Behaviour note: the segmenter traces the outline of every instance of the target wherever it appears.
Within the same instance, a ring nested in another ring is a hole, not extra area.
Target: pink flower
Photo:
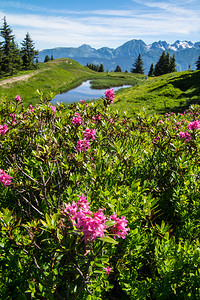
[[[106,267],[102,269],[106,270],[107,275],[109,275],[111,270],[114,269],[110,267]]]
[[[12,124],[14,125],[18,123],[18,121],[16,121],[16,113],[12,114],[9,115],[12,117]]]
[[[113,103],[114,99],[114,90],[113,89],[109,89],[107,90],[106,90],[104,94],[105,94],[105,99],[106,97],[107,101],[108,99],[110,104]]]
[[[117,214],[116,213],[112,213],[114,214],[110,216],[109,220],[114,221],[115,221],[115,223],[112,229],[113,234],[117,235],[118,238],[122,238],[125,239],[125,235],[129,235],[128,234],[127,232],[131,229],[129,228],[127,228],[127,222],[126,217],[122,216],[121,218],[117,217]]]
[[[34,112],[34,109],[32,105],[30,105],[29,108],[28,112],[29,114]]]
[[[101,209],[99,209],[98,212],[94,213],[88,210],[84,211],[79,211],[81,212],[77,214],[77,222],[76,227],[82,231],[83,231],[84,235],[84,240],[86,243],[89,239],[89,241],[93,241],[98,237],[102,237],[104,236],[104,232],[106,228],[105,222],[106,220],[106,218],[103,213]]]
[[[7,125],[0,125],[0,133],[1,135],[5,135],[5,134],[8,129]]]
[[[89,204],[87,200],[87,198],[82,195],[79,198],[78,204],[73,201],[73,203],[71,204],[65,204],[65,208],[64,212],[70,217],[73,222],[75,227],[84,233],[84,240],[86,244],[88,240],[89,241],[93,241],[98,237],[103,237],[106,226],[105,224],[106,218],[103,213],[101,208],[96,213],[92,213],[92,211],[90,211]]]
[[[95,123],[101,120],[101,115],[96,115],[92,117],[92,121],[96,122]]]
[[[79,113],[75,113],[75,116],[73,116],[72,123],[74,125],[81,125],[83,121]]]
[[[184,138],[185,140],[185,142],[187,142],[191,139],[191,135],[186,131],[187,132],[182,132],[182,130],[179,134],[180,139],[181,138]]]
[[[77,140],[77,148],[76,148],[78,152],[86,152],[88,148],[89,149],[90,148],[90,144],[88,140],[85,138],[84,137],[82,141],[80,138],[78,142]]]
[[[12,177],[4,172],[1,168],[0,171],[0,182],[5,186],[7,186],[11,184],[11,179]]]
[[[80,100],[80,103],[83,104],[87,101],[85,100]]]
[[[14,101],[21,102],[21,98],[18,94],[14,99],[16,100]]]
[[[95,141],[96,132],[96,131],[97,130],[93,129],[86,128],[84,133],[84,137],[89,140],[91,137],[93,141],[94,139]]]
[[[189,122],[188,129],[191,130],[195,130],[200,128],[200,121],[198,120],[197,120],[193,122]]]
[[[154,137],[154,142],[156,143],[159,139],[160,141],[160,137],[158,135],[155,139]]]
[[[54,114],[56,110],[56,107],[52,105],[50,107],[53,112]]]

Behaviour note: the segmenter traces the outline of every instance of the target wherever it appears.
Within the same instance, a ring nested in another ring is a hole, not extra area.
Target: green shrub
[[[196,299],[200,297],[199,264],[199,236],[200,232],[199,219],[199,135],[200,123],[198,119],[200,111],[199,106],[192,106],[183,114],[172,114],[148,116],[144,113],[139,114],[133,119],[121,116],[111,110],[105,101],[93,103],[76,103],[67,108],[62,104],[52,108],[47,96],[41,95],[41,102],[34,107],[24,108],[21,102],[2,100],[0,104],[0,126],[6,125],[8,130],[0,135],[0,169],[11,177],[11,184],[6,184],[0,175],[0,199],[1,203],[0,224],[0,269],[0,299],[114,299]],[[105,236],[85,241],[83,226],[78,227],[72,217],[67,214],[65,204],[75,205],[78,195],[86,196],[90,204],[90,211],[85,215],[94,217],[97,212],[102,213],[106,219]],[[114,227],[117,223],[111,217],[116,213],[120,221],[126,216],[129,230],[125,239],[117,239]]]

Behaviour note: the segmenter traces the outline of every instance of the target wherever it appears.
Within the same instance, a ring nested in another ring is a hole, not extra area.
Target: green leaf
[[[112,221],[106,221],[105,224],[107,227],[108,228],[113,226],[116,222]]]
[[[112,238],[108,236],[103,237],[98,239],[101,240],[101,241],[110,243],[114,244],[118,244],[118,242]]]

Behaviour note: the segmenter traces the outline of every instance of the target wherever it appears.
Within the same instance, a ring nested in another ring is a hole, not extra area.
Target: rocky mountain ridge
[[[129,70],[140,52],[144,63],[145,73],[148,73],[151,63],[155,64],[158,60],[163,51],[169,52],[171,55],[175,54],[177,66],[177,71],[182,71],[188,69],[190,65],[190,67],[195,70],[196,66],[195,64],[200,54],[200,42],[193,43],[190,41],[182,41],[178,40],[171,44],[170,44],[165,41],[154,42],[148,46],[144,41],[140,40],[133,39],[116,48],[103,47],[98,49],[92,48],[90,45],[84,44],[79,47],[59,47],[51,49],[45,49],[39,52],[39,61],[44,61],[45,56],[48,55],[50,58],[53,54],[54,59],[59,58],[66,57],[71,58],[77,61],[83,65],[90,63],[99,64],[103,63],[105,70],[114,71],[116,65],[120,65],[122,71]]]

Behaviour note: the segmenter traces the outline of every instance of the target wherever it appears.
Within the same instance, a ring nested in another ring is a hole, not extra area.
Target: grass
[[[105,76],[102,78],[98,78],[92,81],[92,83],[91,87],[95,89],[109,88],[111,87],[127,85],[131,85],[135,86],[142,83],[141,82],[143,77],[144,76],[139,74],[125,73],[120,73],[110,72],[112,73],[108,73],[106,77]]]
[[[30,104],[35,104],[39,101],[39,97],[36,91],[38,90],[42,91],[46,95],[50,92],[57,94],[67,91],[79,85],[84,81],[89,80],[89,79],[94,80],[93,88],[108,88],[112,86],[120,86],[126,84],[132,85],[137,84],[138,80],[137,79],[138,75],[133,76],[127,73],[101,73],[95,72],[81,65],[77,62],[71,59],[66,58],[62,58],[51,61],[47,63],[40,63],[38,69],[33,71],[21,72],[16,75],[29,75],[30,73],[34,74],[28,80],[22,81],[22,80],[7,84],[1,86],[0,91],[0,98],[5,97],[14,98],[18,93],[24,101],[25,105],[27,106]]]
[[[117,73],[113,72],[107,73],[99,73],[91,70],[81,65],[77,62],[71,59],[64,58],[51,61],[47,63],[40,63],[38,70],[24,72],[17,75],[34,74],[28,80],[15,82],[1,86],[0,91],[0,97],[14,98],[18,93],[24,101],[25,105],[36,104],[39,100],[39,95],[35,92],[38,90],[42,91],[46,95],[50,92],[57,94],[67,91],[79,85],[84,81],[88,80],[92,80],[92,88],[96,89],[101,88],[105,89],[116,86],[131,85],[133,86],[125,89],[123,88],[116,92],[116,99],[112,108],[122,112],[126,111],[128,115],[132,116],[144,109],[151,114],[157,113],[162,114],[170,111],[181,112],[194,103],[199,103],[200,99],[200,89],[199,85],[200,79],[200,71],[187,71],[168,74],[158,77],[150,77],[146,80],[144,75],[129,73]]]
[[[132,87],[125,90],[119,90],[116,94],[116,99],[115,104],[112,108],[122,111],[126,110],[129,115],[133,115],[144,109],[152,114],[155,113],[163,114],[170,111],[178,112],[182,112],[186,109],[192,104],[199,103],[200,99],[200,88],[199,84],[200,80],[200,71],[184,71],[186,72],[181,72],[163,75],[164,76],[149,78],[140,85],[136,85]]]

